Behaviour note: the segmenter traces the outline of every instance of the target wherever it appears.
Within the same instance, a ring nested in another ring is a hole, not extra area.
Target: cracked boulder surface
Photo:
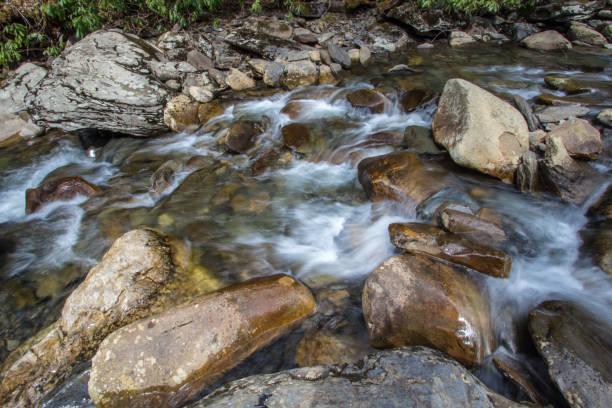
[[[166,130],[163,120],[163,110],[169,94],[163,84],[153,79],[150,73],[149,62],[157,59],[154,48],[135,36],[115,31],[98,31],[89,35],[69,48],[53,62],[52,68],[40,85],[33,98],[33,106],[36,119],[45,123],[47,127],[71,131],[86,128],[95,128],[142,137],[151,136]]]
[[[293,407],[335,407],[344,406],[359,407],[474,407],[523,407],[491,391],[461,365],[440,352],[423,347],[410,347],[389,351],[382,351],[368,356],[356,363],[299,368],[279,373],[254,376],[232,382],[216,390],[190,408],[221,407],[245,408],[260,407],[288,408]]]
[[[69,375],[76,364],[91,357],[102,340],[115,329],[147,315],[166,283],[171,279],[174,269],[170,247],[165,236],[148,229],[137,229],[129,232],[117,239],[98,265],[91,269],[85,279],[66,300],[60,319],[34,336],[9,355],[0,370],[0,406],[23,407],[37,406]]]
[[[31,97],[33,92],[47,74],[47,70],[32,63],[24,63],[12,73],[7,78],[0,89],[0,114],[14,114],[28,110],[31,106]]]
[[[280,274],[250,280],[204,296],[184,305],[133,323],[114,332],[105,339],[93,359],[88,392],[97,407],[177,407],[194,398],[222,374],[256,351],[296,326],[314,311],[315,301],[309,289],[291,277]]]

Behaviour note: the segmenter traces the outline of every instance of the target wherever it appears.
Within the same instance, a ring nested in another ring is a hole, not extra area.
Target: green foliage
[[[468,13],[472,14],[473,13],[485,11],[491,13],[497,13],[501,8],[511,9],[515,9],[528,7],[532,7],[538,0],[416,0],[421,7],[430,8],[434,7]]]
[[[30,32],[25,25],[18,23],[12,23],[4,27],[2,31],[2,36],[5,40],[0,45],[0,66],[7,66],[11,63],[21,61],[22,57],[22,51],[29,49],[33,46],[42,44],[45,40],[45,35],[36,31]]]

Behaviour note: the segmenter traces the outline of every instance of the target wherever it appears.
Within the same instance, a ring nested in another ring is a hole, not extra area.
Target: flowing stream
[[[180,239],[190,250],[195,273],[204,290],[267,274],[286,273],[301,279],[318,294],[328,289],[348,289],[353,307],[343,315],[358,338],[368,341],[360,311],[360,289],[369,272],[397,251],[389,242],[387,227],[392,222],[419,220],[414,209],[392,203],[370,203],[357,180],[357,163],[364,158],[402,149],[399,144],[382,143],[372,134],[402,135],[407,125],[430,127],[435,105],[404,114],[398,101],[402,90],[425,88],[441,91],[447,78],[465,78],[504,98],[516,92],[529,101],[543,93],[566,98],[565,93],[544,88],[544,75],[566,74],[591,91],[569,97],[591,108],[590,118],[603,108],[612,106],[612,55],[609,51],[577,49],[565,54],[539,54],[512,46],[471,48],[459,52],[441,46],[431,50],[411,49],[365,68],[354,68],[338,87],[322,86],[272,94],[266,91],[239,94],[220,102],[222,113],[193,134],[175,134],[155,139],[115,139],[102,148],[84,150],[76,137],[53,135],[0,151],[0,286],[0,361],[20,343],[57,318],[64,300],[119,235],[135,227],[150,226]],[[594,264],[582,248],[581,230],[586,226],[588,204],[576,207],[548,194],[524,195],[511,186],[448,164],[477,205],[493,209],[503,216],[505,228],[510,238],[504,248],[513,261],[510,279],[487,279],[499,352],[522,353],[516,327],[533,307],[545,299],[570,299],[580,302],[605,319],[612,320],[612,280]],[[251,167],[256,158],[227,153],[217,141],[232,122],[245,119],[259,121],[266,127],[258,139],[258,152],[281,144],[281,127],[292,122],[307,123],[314,137],[310,147],[296,158],[285,152],[266,172],[253,177]],[[31,215],[25,215],[25,189],[38,186],[43,180],[65,176],[79,176],[106,190],[102,197],[56,202]],[[45,407],[79,407],[91,405],[86,393],[87,363]],[[172,159],[184,163],[195,156],[203,170],[179,170],[169,189],[159,196],[149,194],[150,176],[162,164]],[[353,108],[346,100],[347,92],[374,87],[385,93],[393,103],[380,115]],[[283,358],[283,345],[271,345],[274,363],[256,356],[249,360],[249,374],[291,367],[293,362]],[[602,134],[607,151],[592,166],[600,172],[610,176],[610,134]],[[280,110],[294,101],[301,107],[292,119]],[[483,368],[477,374],[495,389],[495,378]],[[197,289],[175,294],[178,303],[198,294]],[[395,64],[408,64],[413,71],[386,72]]]

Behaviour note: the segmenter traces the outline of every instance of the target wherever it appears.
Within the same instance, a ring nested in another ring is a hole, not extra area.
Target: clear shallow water
[[[515,92],[530,100],[542,92],[563,95],[543,88],[543,76],[560,72],[588,84],[592,91],[574,96],[595,111],[612,104],[610,55],[598,56],[577,52],[558,58],[510,47],[472,50],[464,53],[452,50],[412,51],[391,61],[353,70],[340,87],[320,87],[257,98],[227,100],[224,112],[193,135],[178,134],[152,140],[120,139],[87,153],[74,138],[46,138],[27,148],[13,147],[0,152],[0,217],[5,261],[0,270],[4,303],[1,333],[5,345],[19,343],[56,318],[63,300],[118,236],[130,229],[148,225],[180,238],[192,249],[191,261],[203,267],[224,285],[259,275],[283,272],[299,277],[317,293],[330,287],[360,287],[367,274],[396,251],[388,240],[387,226],[392,222],[417,220],[415,210],[390,203],[370,203],[357,180],[356,165],[360,159],[401,149],[397,144],[385,147],[368,136],[380,132],[400,133],[409,125],[431,127],[433,106],[410,113],[401,112],[398,101],[402,90],[424,87],[440,91],[446,79],[459,76],[472,81],[504,97]],[[514,260],[510,280],[486,279],[499,345],[509,352],[522,351],[516,328],[534,306],[545,299],[575,299],[609,320],[612,303],[612,281],[581,252],[580,230],[586,225],[586,206],[576,207],[544,193],[536,197],[518,193],[514,188],[467,171],[458,171],[462,186],[481,207],[492,208],[503,216],[510,239],[504,248]],[[260,176],[251,176],[250,167],[257,157],[228,155],[218,142],[228,124],[241,119],[257,120],[264,124],[257,151],[281,145],[281,127],[293,121],[308,125],[314,138],[309,152],[292,158],[283,152],[279,163]],[[78,175],[106,190],[102,197],[53,203],[34,215],[25,216],[24,190],[38,185],[52,174],[64,176]],[[160,196],[149,195],[150,175],[167,160],[185,161],[194,156],[204,156],[204,170],[180,170],[170,188]],[[375,87],[386,93],[392,103],[379,115],[352,108],[344,96],[355,89]],[[87,406],[82,377],[75,377],[48,407]],[[386,74],[385,70],[398,63],[409,63],[417,74]],[[290,101],[302,104],[302,113],[294,119],[280,112]],[[609,157],[603,157],[594,167],[609,175]],[[359,292],[352,290],[353,303],[359,304]]]

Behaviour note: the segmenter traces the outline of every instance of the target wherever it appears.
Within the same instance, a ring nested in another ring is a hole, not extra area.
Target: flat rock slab
[[[394,223],[388,226],[391,242],[397,247],[412,253],[422,254],[435,257],[445,261],[468,267],[482,273],[499,278],[506,278],[510,275],[511,259],[508,255],[501,251],[481,245],[459,236],[425,224],[415,223]]]
[[[289,330],[313,312],[315,304],[313,296],[305,286],[286,275],[273,275],[232,286],[156,316],[144,319],[114,332],[105,339],[93,359],[89,388],[90,395],[97,407],[148,407],[153,406],[178,407],[201,392],[204,387],[255,351],[268,344]]]
[[[332,408],[346,406],[361,408],[371,407],[402,408],[433,407],[507,408],[520,406],[492,392],[462,366],[441,353],[422,347],[412,347],[391,351],[382,351],[364,358],[360,363],[352,365],[336,365],[301,368],[278,373],[250,377],[232,382],[222,387],[191,407],[196,408],[228,407],[241,408],[266,407],[283,408],[306,407]]]
[[[546,301],[529,314],[529,331],[539,352],[545,359],[551,377],[572,407],[612,407],[612,343],[611,338],[612,328],[608,323],[577,305],[566,301]]]

